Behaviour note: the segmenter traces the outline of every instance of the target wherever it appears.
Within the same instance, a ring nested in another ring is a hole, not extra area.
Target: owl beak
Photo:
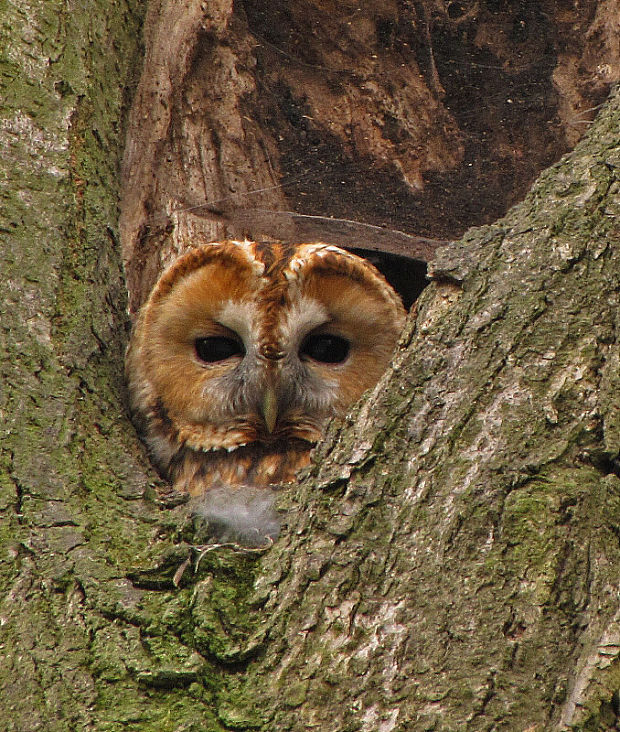
[[[263,418],[268,431],[271,435],[275,427],[278,415],[278,401],[276,391],[272,385],[267,385],[263,395],[260,407]]]
[[[279,406],[276,385],[280,377],[279,372],[286,352],[276,343],[267,343],[262,346],[260,350],[260,356],[266,369],[265,377],[264,388],[260,405],[260,411],[263,417],[265,425],[269,434],[273,433],[278,418]]]

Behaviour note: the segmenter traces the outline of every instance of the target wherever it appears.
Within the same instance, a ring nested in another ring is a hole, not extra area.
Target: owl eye
[[[347,358],[350,348],[350,343],[345,339],[339,336],[327,334],[314,334],[306,337],[302,344],[299,352],[301,357],[307,357],[319,362],[332,364],[341,363]]]
[[[197,338],[195,341],[195,348],[198,358],[204,362],[211,363],[222,361],[235,356],[243,356],[245,353],[245,349],[242,343],[234,338],[223,336],[211,336],[209,337]]]

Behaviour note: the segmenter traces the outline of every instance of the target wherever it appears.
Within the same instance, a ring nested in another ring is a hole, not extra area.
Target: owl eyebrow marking
[[[244,303],[231,300],[227,300],[222,305],[217,315],[217,322],[224,327],[236,333],[244,342],[251,338],[253,325],[252,318],[254,307],[249,303]]]
[[[305,336],[314,329],[320,326],[328,325],[331,321],[327,311],[323,305],[313,298],[303,297],[294,305],[285,322],[284,327],[285,336],[289,341],[295,332],[300,332]]]

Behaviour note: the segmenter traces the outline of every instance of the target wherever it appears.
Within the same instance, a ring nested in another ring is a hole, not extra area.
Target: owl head
[[[378,379],[387,366],[405,320],[405,312],[400,299],[378,271],[365,260],[339,248],[321,243],[291,245],[271,242],[225,241],[201,245],[183,256],[163,273],[139,314],[126,358],[131,410],[149,446],[154,462],[179,490],[200,496],[211,488],[240,485],[261,487],[293,480],[296,471],[306,463],[329,418],[342,414]]]

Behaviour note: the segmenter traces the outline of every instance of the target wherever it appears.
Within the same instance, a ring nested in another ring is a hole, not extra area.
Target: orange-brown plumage
[[[343,414],[377,380],[386,368],[404,322],[405,311],[397,295],[372,265],[352,254],[325,244],[288,244],[225,241],[201,245],[180,258],[160,277],[136,322],[126,360],[131,409],[156,463],[177,490],[204,497],[211,489],[263,488],[293,481],[296,471],[308,464],[310,453],[330,417]]]

